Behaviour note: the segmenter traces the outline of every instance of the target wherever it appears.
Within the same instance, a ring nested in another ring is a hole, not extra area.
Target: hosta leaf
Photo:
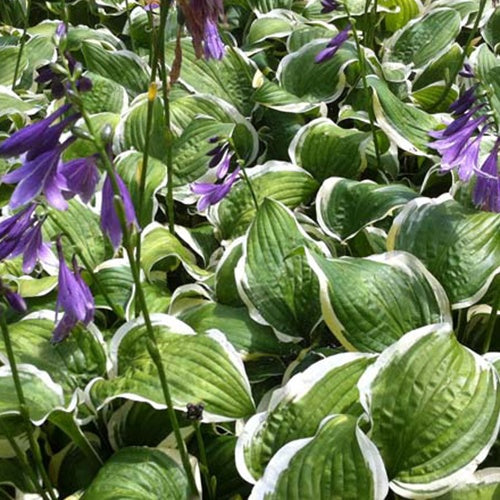
[[[13,83],[18,56],[20,48],[17,46],[4,46],[0,48],[0,59],[2,62],[0,69],[0,85],[11,87]],[[23,73],[27,68],[28,62],[25,51],[21,58],[19,68],[17,75],[16,84],[19,83]]]
[[[292,162],[308,171],[320,182],[331,176],[335,176],[351,178],[357,178],[366,165],[366,161],[363,150],[363,143],[369,138],[369,134],[360,131],[356,129],[343,129],[327,118],[318,118],[301,128],[290,145],[289,154]]]
[[[47,372],[41,371],[32,365],[24,364],[17,364],[20,380],[30,417],[34,425],[42,425],[47,419],[50,413],[57,409],[65,406],[65,402],[62,387],[54,382]],[[19,403],[12,376],[12,372],[9,366],[2,366],[0,369],[0,416],[2,419],[5,415],[20,414]]]
[[[374,355],[354,353],[345,353],[329,357],[315,363],[302,372],[292,377],[284,386],[273,393],[267,410],[254,416],[247,422],[238,442],[236,453],[236,462],[241,475],[248,481],[253,483],[262,476],[267,465],[271,459],[281,447],[294,440],[314,436],[322,420],[329,415],[336,413],[342,413],[358,416],[362,414],[357,386],[357,382],[366,369],[374,360]]]
[[[388,248],[407,251],[417,256],[444,287],[454,308],[464,308],[474,304],[485,294],[495,275],[500,272],[500,215],[486,212],[481,212],[468,209],[456,202],[446,194],[436,199],[420,198],[410,202],[395,220],[389,235]]]
[[[397,12],[393,13],[386,13],[384,17],[385,26],[389,31],[393,32],[401,28],[407,24],[409,20],[415,17],[419,14],[421,6],[419,0],[382,0],[380,4],[386,7],[396,8]]]
[[[147,65],[138,55],[133,52],[125,50],[109,51],[105,49],[98,43],[91,41],[84,41],[82,44],[82,51],[84,56],[87,69],[111,80],[121,85],[126,89],[129,96],[134,97],[140,93],[147,91],[149,79],[150,70]]]
[[[409,22],[403,29],[396,33],[395,38],[387,42],[388,45],[383,60],[390,62],[400,62],[404,64],[410,64],[419,69],[443,53],[454,41],[460,31],[461,23],[461,18],[456,10],[445,8],[439,8],[430,11],[422,17]]]
[[[36,491],[32,483],[32,479],[23,472],[22,471],[22,466],[17,458],[5,459],[7,458],[0,458],[0,484],[13,486],[24,493],[35,493]]]
[[[399,495],[408,496],[423,495],[432,497],[449,489],[475,469],[484,458],[495,441],[499,426],[500,394],[498,390],[498,377],[492,365],[457,341],[449,324],[439,324],[425,327],[408,333],[396,343],[387,349],[365,373],[359,381],[361,400],[372,422],[370,437],[380,451],[386,466],[392,489]]]
[[[271,328],[258,324],[251,319],[246,308],[240,307],[233,307],[221,304],[206,302],[207,303],[184,310],[176,316],[200,333],[212,329],[217,329],[224,333],[229,341],[242,356],[250,359],[259,355],[282,355],[290,352],[290,348],[278,341]]]
[[[484,38],[488,43],[493,50],[500,42],[500,12],[498,9],[494,9],[491,16],[486,24],[483,28],[482,33]]]
[[[317,219],[320,226],[327,234],[339,240],[344,241],[353,237],[363,228],[383,219],[418,195],[406,186],[397,184],[381,185],[368,181],[359,182],[338,177],[332,177],[323,183],[316,197],[316,207]]]
[[[287,41],[287,48],[289,52],[295,52],[308,43],[314,40],[320,39],[331,38],[338,34],[338,30],[332,25],[319,22],[317,23],[305,24],[301,24],[292,32]]]
[[[247,2],[250,8],[256,12],[265,13],[269,12],[275,9],[291,9],[293,4],[293,0],[250,0]]]
[[[213,60],[197,59],[190,40],[183,38],[182,43],[183,59],[180,80],[188,89],[197,93],[214,95],[227,101],[235,107],[243,116],[249,116],[254,108],[252,97],[253,92],[252,81],[255,68],[249,59],[238,49],[227,47],[225,55],[221,61]],[[174,43],[168,45],[168,49],[173,55]]]
[[[320,281],[322,313],[326,323],[346,349],[373,352],[379,352],[392,344],[409,331],[425,325],[437,322],[451,322],[451,315],[447,297],[439,282],[429,273],[420,261],[413,256],[404,252],[395,252],[371,256],[367,258],[352,258],[330,259],[308,252],[308,260]]]
[[[312,110],[318,107],[319,103],[312,103],[307,101],[292,94],[276,83],[265,79],[262,77],[256,90],[254,96],[255,102],[262,106],[285,113],[290,113],[294,114],[299,113],[304,113]]]
[[[61,234],[61,228],[63,228],[65,233],[70,235],[78,250],[90,264],[91,266],[95,267],[112,255],[112,251],[105,239],[100,226],[99,216],[92,210],[88,207],[76,200],[69,201],[69,210],[63,211],[51,210],[51,216],[47,218],[44,224],[44,229],[49,238],[53,238],[57,235]],[[69,245],[64,247],[66,252],[65,257],[70,261],[75,250]]]
[[[120,114],[128,103],[128,97],[125,88],[121,85],[110,79],[95,73],[88,72],[84,75],[92,80],[92,90],[82,95],[82,100],[84,104],[86,111],[92,114],[106,112],[116,113]]]
[[[142,231],[142,243],[141,266],[149,280],[151,277],[151,272],[155,266],[159,265],[163,261],[167,266],[167,270],[177,267],[179,261],[191,272],[196,276],[209,276],[210,273],[200,268],[196,264],[196,257],[178,240],[176,236],[171,234],[168,229],[155,221]],[[168,260],[167,258],[175,258],[172,263],[172,259]]]
[[[111,309],[111,307],[102,293],[106,294],[114,306],[114,310],[121,318],[125,318],[125,313],[129,302],[134,294],[134,283],[129,263],[126,259],[113,259],[104,262],[94,269],[94,274],[96,279],[92,284],[92,288],[96,308]]]
[[[314,438],[296,440],[281,448],[268,465],[263,478],[257,483],[252,492],[249,500],[276,500],[280,499],[301,500],[307,498],[325,500],[334,498],[383,500],[388,492],[388,482],[382,459],[377,449],[364,433],[358,428],[356,418],[345,415],[334,415],[324,420],[320,429]]]
[[[397,146],[402,149],[416,155],[424,155],[428,154],[428,150],[427,146],[430,141],[428,133],[439,125],[439,121],[431,115],[407,103],[403,103],[398,97],[391,92],[386,84],[377,78],[372,76],[368,80],[369,84],[373,87],[374,91],[373,98],[373,106],[378,125]]]
[[[265,198],[271,198],[282,203],[292,209],[301,204],[305,204],[312,200],[318,186],[317,182],[308,172],[289,163],[276,161],[272,161],[246,170],[259,203]],[[248,185],[244,180],[240,180],[233,187],[229,195],[211,210],[209,214],[211,220],[218,228],[223,239],[232,239],[242,235],[255,217],[256,209]]]
[[[205,406],[203,417],[205,422],[230,420],[247,416],[254,411],[249,384],[241,360],[234,349],[220,332],[213,330],[206,334],[196,334],[189,326],[173,317],[160,314],[153,314],[152,319],[160,352],[166,372],[174,407],[184,411],[186,404],[203,402]],[[112,400],[119,397],[138,401],[148,402],[157,409],[165,408],[164,398],[156,368],[148,352],[146,330],[141,319],[124,324],[115,334],[110,347],[113,365],[113,371],[111,380],[96,380],[89,389],[92,399],[100,408]]]
[[[291,11],[283,10],[280,9],[272,11],[255,19],[250,28],[247,37],[246,42],[250,45],[256,44],[270,38],[282,38],[288,35],[293,31],[294,19]]]
[[[189,487],[184,471],[173,459],[158,449],[135,447],[129,447],[121,450],[111,457],[100,470],[97,476],[81,498],[83,500],[111,500],[119,498],[123,499],[162,498],[176,500],[183,500],[189,497]]]
[[[345,43],[331,59],[320,64],[315,63],[315,56],[326,47],[327,41],[316,40],[307,44],[297,51],[286,56],[282,59],[277,71],[277,78],[283,88],[288,92],[311,103],[332,102],[339,97],[345,87],[345,76],[343,71],[345,67],[356,59],[356,52],[353,45]]]
[[[138,445],[149,446],[157,446],[163,441],[172,430],[169,421],[167,410],[157,410],[147,403],[132,401],[128,400],[117,411],[112,414],[108,422],[108,433],[111,445],[114,450],[118,450],[125,447]]]
[[[461,479],[459,485],[454,488],[444,495],[440,496],[438,500],[473,500],[488,499],[495,500],[500,492],[500,468],[487,468],[477,471],[466,478]]]
[[[236,307],[239,307],[244,305],[238,293],[234,272],[238,262],[242,256],[243,250],[243,236],[236,239],[228,246],[218,264],[215,273],[215,292],[218,302],[224,304]]]
[[[21,99],[16,94],[6,87],[0,86],[0,118],[8,117],[14,115],[32,115],[38,112],[41,108],[43,101],[35,99]]]
[[[78,327],[73,330],[70,337],[62,343],[53,346],[50,341],[54,327],[54,313],[40,312],[9,326],[15,356],[18,363],[25,363],[33,365],[40,370],[47,372],[54,382],[62,386],[65,392],[66,399],[69,399],[76,388],[83,388],[91,379],[105,374],[107,359],[99,332],[92,326],[87,330]],[[0,341],[0,350],[3,354],[5,350],[3,341]]]
[[[235,274],[240,295],[249,309],[250,314],[257,322],[270,325],[281,340],[288,341],[305,337],[315,328],[321,318],[318,280],[308,265],[304,255],[289,255],[304,245],[319,252],[319,246],[301,229],[292,213],[282,203],[266,198],[262,203],[243,243],[243,255],[237,266]]]

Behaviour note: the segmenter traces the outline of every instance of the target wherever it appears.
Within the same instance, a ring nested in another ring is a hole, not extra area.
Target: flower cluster
[[[23,272],[30,274],[38,261],[53,265],[58,264],[49,244],[43,241],[42,226],[46,216],[36,214],[42,210],[45,203],[58,210],[66,210],[68,206],[67,200],[77,195],[87,204],[94,195],[100,176],[97,164],[97,154],[64,162],[62,158],[63,152],[77,139],[71,132],[71,128],[80,117],[78,106],[67,103],[45,118],[17,131],[0,145],[0,157],[19,157],[22,163],[20,167],[4,175],[0,182],[16,185],[9,203],[10,209],[18,212],[0,220],[0,260],[23,255]],[[64,315],[55,328],[52,341],[61,342],[79,322],[87,326],[94,317],[94,301],[89,288],[82,278],[75,258],[73,258],[73,270],[69,269],[64,259],[60,238],[57,243],[59,261],[59,273],[57,309],[64,309]],[[121,223],[115,206],[114,184],[124,209],[126,223],[130,225],[136,224],[135,213],[129,191],[115,170],[109,173],[105,179],[102,194],[101,226],[110,239],[115,249],[120,245],[123,236]],[[54,96],[67,96],[72,103],[73,91],[80,93],[91,89],[91,83],[79,76],[81,72],[72,58],[65,56],[70,75],[63,76],[54,72],[49,66],[40,72],[39,83],[48,83]],[[20,301],[1,288],[2,295],[14,306]]]
[[[217,179],[217,183],[194,183],[190,186],[193,193],[201,195],[197,205],[198,211],[203,211],[208,207],[217,203],[223,199],[230,191],[233,185],[236,181],[240,172],[239,166],[230,174],[228,174],[233,154],[230,150],[229,142],[221,142],[217,136],[208,140],[213,144],[217,143],[217,146],[207,153],[211,158],[208,166],[215,169]]]
[[[500,139],[497,139],[486,160],[480,165],[480,157],[481,145],[485,136],[491,125],[488,121],[488,115],[483,112],[485,104],[478,104],[477,90],[479,85],[474,85],[465,92],[450,106],[450,111],[455,119],[443,129],[428,134],[436,140],[428,145],[441,154],[441,172],[447,172],[453,170],[457,172],[459,179],[466,182],[475,176],[477,181],[474,187],[473,200],[476,205],[484,209],[500,213],[500,178],[498,170],[498,153],[500,146]],[[468,77],[473,76],[470,67],[466,67],[464,75]]]

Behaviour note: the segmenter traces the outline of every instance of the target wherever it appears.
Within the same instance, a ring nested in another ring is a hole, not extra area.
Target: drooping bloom
[[[91,199],[95,191],[97,183],[99,179],[99,173],[97,168],[95,156],[75,159],[60,165],[59,172],[65,179],[67,192],[63,193],[65,197],[72,196],[78,194],[84,203],[88,203]]]
[[[209,163],[209,168],[216,168],[216,175],[218,179],[223,179],[228,173],[231,161],[233,155],[229,148],[229,143],[227,142],[224,144],[220,144],[206,154],[212,157]]]
[[[115,250],[121,244],[123,233],[119,217],[115,208],[113,186],[108,174],[105,179],[102,191],[101,224],[104,233],[108,235]],[[129,226],[133,225],[137,226],[137,222],[134,208],[130,194],[127,187],[119,175],[115,171],[115,176],[120,193],[120,197],[123,203],[126,221]]]
[[[52,123],[70,109],[70,105],[64,105],[46,118],[21,129],[4,141],[0,146],[0,156],[16,156],[38,147],[42,144],[53,141],[54,128],[50,127]],[[62,131],[62,129],[57,136],[56,143],[59,138]],[[56,133],[60,130],[57,127]]]
[[[202,57],[203,53],[207,59],[211,58],[220,59],[224,56],[224,47],[217,28],[217,21],[223,14],[223,4],[222,0],[184,0],[179,4],[185,17],[187,27],[192,37],[193,44],[197,57]]]
[[[335,0],[321,0],[322,9],[321,12],[322,13],[326,14],[334,11],[338,9],[339,7],[339,2]]]
[[[18,169],[3,176],[1,181],[8,184],[18,184],[15,189],[10,200],[10,207],[14,209],[22,206],[30,202],[41,193],[45,195],[50,205],[59,210],[65,210],[68,206],[62,192],[68,190],[66,179],[60,172],[61,157],[62,151],[73,142],[75,138],[70,138],[62,144],[57,144],[54,148],[44,152],[35,158],[26,162]]]
[[[54,343],[58,343],[67,338],[71,330],[80,322],[87,326],[93,319],[95,310],[95,306],[93,297],[88,286],[82,278],[75,257],[73,260],[73,271],[70,270],[65,261],[60,240],[58,240],[57,245],[59,261],[58,292],[56,307],[57,311],[64,309],[64,315],[55,327],[51,341]]]
[[[236,181],[240,171],[239,167],[236,170],[225,178],[222,183],[217,184],[207,183],[194,183],[190,186],[193,193],[201,195],[196,208],[200,211],[204,210],[209,206],[217,204],[220,201],[229,193],[233,185]]]
[[[473,197],[474,203],[480,208],[494,212],[500,212],[500,176],[498,170],[498,157],[500,146],[500,137],[496,142],[493,148],[477,174],[477,180],[474,188]]]
[[[44,221],[35,217],[34,213],[36,206],[33,204],[26,207],[16,214],[0,222],[0,260],[8,258],[13,258],[22,254],[23,256],[23,271],[28,274],[32,272],[37,261],[40,260],[50,264],[54,263],[54,257],[48,244],[43,242],[42,233],[41,229]]]
[[[326,48],[321,51],[316,55],[315,60],[316,63],[321,63],[326,61],[332,58],[348,38],[351,27],[349,24],[347,27],[340,32],[328,42]]]
[[[26,304],[24,300],[19,293],[13,291],[11,288],[4,284],[0,278],[0,294],[11,307],[13,309],[17,312],[21,313],[26,312],[27,308]]]

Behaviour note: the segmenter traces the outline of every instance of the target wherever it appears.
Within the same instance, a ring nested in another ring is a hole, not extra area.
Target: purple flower
[[[2,295],[8,304],[17,312],[21,313],[26,312],[27,308],[26,304],[23,298],[17,293],[12,290],[2,282],[0,278],[0,296]]]
[[[218,179],[223,179],[228,173],[232,157],[233,156],[229,149],[229,143],[225,143],[225,144],[217,146],[206,154],[209,156],[213,156],[209,163],[209,168],[216,168],[216,175]]]
[[[469,120],[469,122],[455,133],[429,144],[430,147],[437,150],[442,156],[442,170],[449,170],[456,167],[460,154],[465,154],[467,146],[473,134],[482,123],[487,120],[487,116],[482,116],[476,119]]]
[[[217,25],[213,20],[208,19],[205,24],[204,39],[204,48],[206,60],[211,58],[219,60],[223,59],[224,53],[224,44],[223,44],[218,31]]]
[[[465,182],[469,181],[472,176],[478,167],[479,158],[481,141],[488,127],[486,125],[477,137],[469,143],[464,154],[459,157],[456,165],[458,173],[459,179]]]
[[[51,138],[53,133],[50,129],[50,125],[58,118],[70,109],[70,105],[64,105],[46,118],[30,125],[18,131],[3,142],[0,146],[0,156],[16,156],[26,152],[29,150],[38,146]]]
[[[65,23],[64,22],[60,22],[55,31],[55,36],[58,38],[60,38],[66,35],[67,33],[67,27]]]
[[[45,195],[50,205],[57,209],[62,210],[67,209],[67,203],[61,191],[68,190],[66,179],[59,171],[61,160],[60,158],[62,151],[75,139],[71,138],[64,143],[50,150],[43,153],[34,159],[26,162],[23,166],[18,169],[3,176],[2,181],[8,184],[18,184],[13,193],[10,202],[10,207],[14,209],[28,203],[43,192]]]
[[[334,0],[321,0],[321,2],[322,8],[321,13],[325,13],[324,14],[332,12],[338,9],[339,5],[338,1]]]
[[[465,62],[464,67],[459,73],[459,75],[465,78],[474,78],[475,76],[473,72],[472,68],[469,63],[466,63]]]
[[[144,10],[149,11],[160,8],[160,3],[156,1],[148,0],[145,6],[144,5]]]
[[[23,271],[28,274],[32,272],[37,261],[41,260],[48,263],[53,263],[54,257],[50,249],[49,245],[43,242],[41,229],[43,221],[33,217],[36,206],[32,204],[11,217],[6,219],[0,223],[0,260],[7,258],[12,258],[22,254],[23,256]]]
[[[324,62],[332,58],[340,48],[344,42],[348,39],[351,27],[349,24],[345,29],[340,32],[333,38],[328,42],[327,47],[318,53],[315,58],[315,62],[320,63]]]
[[[78,194],[84,203],[88,203],[91,199],[95,191],[97,183],[99,179],[99,173],[96,164],[96,159],[94,155],[89,157],[77,159],[64,163],[60,166],[59,172],[65,179],[69,196],[73,196],[74,194]]]
[[[451,112],[458,115],[463,113],[470,109],[476,101],[476,97],[475,93],[478,85],[476,84],[465,92],[456,100],[450,105],[449,110]]]
[[[51,341],[56,344],[67,338],[71,330],[80,322],[86,326],[93,320],[95,309],[94,300],[88,286],[82,278],[75,257],[73,260],[73,271],[70,270],[65,261],[60,240],[58,240],[57,245],[59,260],[58,293],[56,305],[57,312],[62,308],[64,311],[64,315],[55,328]]]
[[[200,211],[204,210],[209,206],[214,205],[223,199],[230,191],[237,178],[241,168],[237,168],[234,172],[227,176],[225,180],[220,184],[202,183],[195,183],[190,186],[193,193],[201,195],[196,208]]]
[[[490,154],[481,167],[477,175],[477,179],[473,194],[473,200],[475,204],[483,209],[495,212],[500,212],[500,178],[498,170],[498,155],[500,147],[500,137],[496,142]]]
[[[115,250],[121,244],[123,233],[118,214],[117,214],[114,202],[114,193],[111,180],[108,173],[103,186],[102,195],[101,220],[101,226],[105,234],[108,235]],[[129,191],[120,176],[115,171],[115,177],[117,182],[124,208],[126,221],[128,225],[137,225],[136,215]]]

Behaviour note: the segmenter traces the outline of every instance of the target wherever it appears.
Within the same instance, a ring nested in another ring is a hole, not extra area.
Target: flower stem
[[[118,201],[115,205],[123,232],[124,247],[128,256],[137,296],[138,304],[143,316],[148,337],[147,346],[148,352],[157,369],[168,412],[170,423],[173,429],[182,462],[191,491],[194,495],[197,490],[185,444],[181,434],[179,424],[173,406],[165,369],[151,321],[140,277],[140,262],[134,254],[134,246],[126,219],[114,168],[105,146],[95,131],[90,117],[84,108],[80,105],[80,111],[89,132],[93,139],[94,144],[101,158],[112,185],[114,194]],[[72,81],[73,92],[78,95],[76,83]]]
[[[201,467],[205,481],[208,493],[209,500],[216,500],[216,493],[215,488],[213,488],[205,447],[203,437],[201,433],[201,428],[200,423],[197,421],[192,423],[194,427],[196,435],[197,443],[200,455]]]
[[[173,134],[171,126],[170,101],[170,86],[167,73],[165,57],[165,31],[167,18],[171,3],[171,0],[162,0],[160,6],[160,31],[158,41],[158,50],[161,68],[162,92],[164,107],[164,112],[165,128],[167,136],[166,141],[167,153],[166,157],[167,171],[167,205],[168,225],[170,233],[174,234],[175,230],[173,190]]]
[[[43,489],[38,480],[36,473],[33,469],[29,464],[24,453],[19,446],[15,440],[9,433],[5,428],[2,421],[0,419],[0,429],[5,436],[19,461],[22,468],[27,478],[33,487],[39,494],[43,500],[47,500],[49,498]]]
[[[352,26],[352,31],[360,65],[360,69],[364,91],[366,95],[368,107],[368,113],[376,157],[377,167],[381,171],[381,154],[375,127],[375,119],[372,104],[372,93],[367,81],[367,71],[366,60],[363,48],[361,45],[356,28],[356,21],[351,15],[346,4],[345,8],[350,22]]]
[[[29,20],[31,5],[31,0],[27,0],[26,5],[26,9],[24,17],[24,22],[23,33],[21,38],[21,42],[17,57],[12,85],[12,90],[15,89],[20,67],[21,62],[23,53],[27,38],[27,31],[29,27]]]
[[[463,50],[462,54],[454,68],[452,69],[447,82],[443,91],[434,107],[438,109],[448,94],[458,74],[464,65],[465,60],[468,54],[479,27],[479,24],[487,2],[487,0],[480,0],[478,12],[472,29],[469,35]]]
[[[489,351],[492,338],[496,322],[498,310],[500,305],[500,283],[498,283],[496,292],[494,297],[490,314],[487,325],[486,330],[485,340],[483,346],[483,353],[487,353]]]
[[[246,161],[241,158],[232,138],[231,136],[228,141],[231,146],[231,148],[235,155],[238,161],[239,166],[241,167],[241,171],[249,189],[255,208],[258,212],[259,206],[258,199],[252,183],[246,171],[245,162]]]
[[[17,398],[19,403],[19,413],[26,426],[26,430],[30,447],[34,460],[47,490],[48,495],[52,500],[56,500],[50,480],[44,466],[39,445],[34,436],[29,411],[24,394],[12,346],[7,324],[5,318],[5,307],[0,304],[0,328],[2,332],[5,348],[11,371]]]
[[[134,256],[133,246],[130,239],[130,234],[126,222],[123,206],[117,206],[120,219],[121,219],[124,232],[124,246],[131,264],[132,273],[136,287],[137,298],[142,312],[148,337],[147,342],[147,350],[157,369],[163,394],[166,402],[169,419],[172,426],[184,469],[187,477],[191,493],[195,494],[197,490],[185,443],[183,439],[173,405],[165,369],[150,316],[140,278],[140,264],[135,261]],[[115,205],[122,205],[119,202]]]

